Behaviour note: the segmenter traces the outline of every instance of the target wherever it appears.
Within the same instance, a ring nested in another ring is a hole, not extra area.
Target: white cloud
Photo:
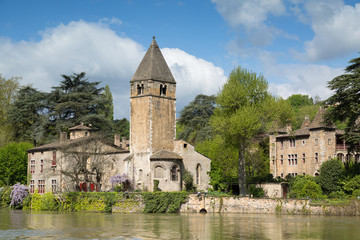
[[[269,15],[279,16],[285,14],[286,10],[285,6],[282,0],[244,0],[240,1],[234,0],[212,0],[216,5],[216,9],[223,17],[232,27],[236,28],[240,26],[244,27],[251,43],[257,46],[263,46],[268,44],[272,41],[274,37],[280,33],[280,31],[266,22]]]
[[[37,89],[49,92],[52,86],[57,86],[62,79],[60,75],[73,73],[86,72],[90,81],[102,81],[102,86],[109,85],[113,95],[116,118],[129,117],[129,82],[145,53],[147,46],[145,48],[133,40],[128,38],[119,36],[102,21],[98,23],[91,23],[83,21],[77,21],[66,25],[62,24],[56,27],[41,32],[41,40],[37,42],[26,41],[14,42],[7,38],[0,38],[0,71],[5,77],[22,76],[22,84],[31,84]],[[202,59],[197,58],[178,49],[164,49],[163,52],[177,82],[178,111],[192,100],[199,93],[215,94],[225,78],[222,69]],[[105,20],[111,23],[111,20]],[[150,36],[149,45],[151,40]]]
[[[312,1],[307,1],[304,6],[304,10],[308,16],[314,35],[312,40],[305,42],[304,46],[305,48],[305,53],[297,55],[300,57],[307,60],[316,61],[330,59],[341,56],[346,56],[347,54],[356,52],[360,50],[360,30],[359,26],[360,20],[360,4],[356,4],[354,7],[349,5],[344,5],[343,1],[335,0],[321,0],[323,1],[316,0]],[[299,15],[302,17],[305,15]]]
[[[323,100],[327,99],[332,94],[330,90],[327,86],[327,83],[337,76],[343,73],[343,69],[333,68],[323,65],[307,64],[309,65],[291,64],[275,64],[271,66],[267,66],[266,75],[273,79],[282,79],[279,81],[273,80],[270,84],[269,88],[272,93],[276,96],[280,96],[286,98],[293,94],[301,94],[308,95],[312,97],[319,96]]]

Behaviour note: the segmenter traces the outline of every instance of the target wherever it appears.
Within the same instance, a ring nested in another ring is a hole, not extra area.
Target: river
[[[291,215],[224,214],[129,214],[70,213],[56,212],[29,212],[18,210],[0,210],[0,239],[272,239],[283,240],[298,239],[322,239],[333,240],[360,239],[360,217],[309,216]]]

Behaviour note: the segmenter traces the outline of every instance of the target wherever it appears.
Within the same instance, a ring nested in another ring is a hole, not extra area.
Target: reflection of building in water
[[[88,191],[110,190],[112,186],[109,182],[110,177],[119,174],[125,174],[130,177],[135,189],[149,191],[153,189],[155,180],[159,182],[159,188],[164,191],[180,191],[183,187],[183,174],[186,169],[194,176],[194,184],[198,190],[208,189],[209,177],[207,173],[210,169],[210,159],[196,152],[193,146],[182,140],[176,141],[176,82],[154,38],[151,44],[130,82],[130,143],[125,138],[121,142],[119,136],[115,136],[114,144],[106,143],[94,135],[90,136],[91,128],[82,124],[69,129],[71,139],[68,139],[67,133],[62,133],[58,142],[48,144],[28,150],[28,171],[31,176],[29,182],[31,193],[36,190],[40,193],[77,190]],[[83,172],[92,172],[88,174]]]
[[[322,163],[332,158],[338,158],[344,162],[352,159],[357,162],[359,162],[359,154],[352,155],[347,153],[348,147],[342,137],[344,133],[343,131],[336,128],[335,125],[327,126],[323,123],[323,119],[326,109],[320,109],[311,123],[308,117],[306,117],[302,124],[300,129],[290,132],[291,128],[283,129],[278,129],[272,132],[270,136],[270,171],[275,177],[279,176],[283,178],[289,174],[293,176],[302,175],[310,175],[314,176],[319,174],[319,170]]]

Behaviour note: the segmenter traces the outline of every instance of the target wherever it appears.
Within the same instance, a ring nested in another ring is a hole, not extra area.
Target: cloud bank
[[[62,79],[60,75],[85,72],[90,81],[102,81],[102,86],[109,85],[113,95],[114,101],[115,118],[129,117],[129,82],[145,53],[148,46],[143,46],[129,38],[117,35],[106,23],[115,24],[121,24],[120,20],[113,19],[94,23],[82,21],[72,22],[68,24],[61,24],[54,28],[48,29],[40,33],[42,39],[37,42],[27,41],[13,42],[8,38],[0,38],[0,72],[6,77],[18,76],[22,77],[22,85],[31,84],[39,90],[50,92],[52,86],[57,86]],[[197,58],[181,50],[166,48],[162,50],[165,58],[177,82],[177,111],[179,111],[200,93],[209,94],[215,94],[226,79],[222,69],[205,60]],[[150,46],[151,38],[148,40]],[[161,47],[161,38],[159,42]]]

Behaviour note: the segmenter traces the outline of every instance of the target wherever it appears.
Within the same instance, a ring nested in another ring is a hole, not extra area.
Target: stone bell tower
[[[176,131],[176,100],[175,96],[176,88],[176,82],[166,62],[154,37],[151,44],[130,82],[130,151],[133,156],[133,162],[135,171],[134,176],[136,182],[142,181],[144,186],[150,186],[151,176],[150,156],[162,150],[173,151]]]

